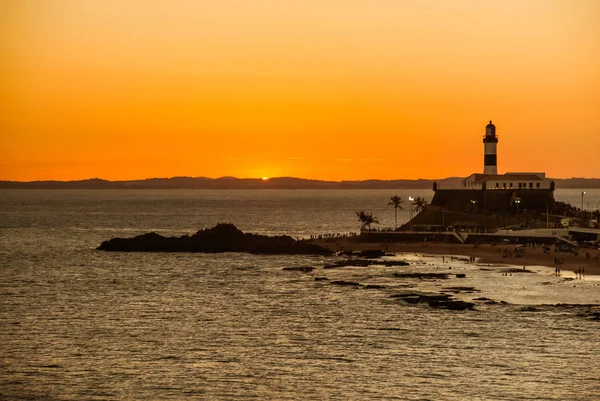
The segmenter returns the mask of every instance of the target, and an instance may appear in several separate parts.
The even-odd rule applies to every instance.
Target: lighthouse
[[[489,123],[486,127],[486,132],[483,140],[484,146],[484,174],[497,175],[497,147],[498,139],[496,135],[496,129],[495,125],[493,125],[491,119]]]
[[[497,152],[498,138],[496,134],[496,127],[490,120],[483,137],[484,151],[484,173],[474,173],[463,179],[461,183],[441,184],[433,183],[434,196],[431,202],[432,206],[440,207],[441,211],[450,210],[472,214],[478,211],[483,212],[499,212],[518,216],[518,208],[546,213],[555,207],[554,193],[555,187],[555,182],[545,176],[544,172],[509,172],[502,174],[498,174],[497,165]],[[444,218],[443,213],[440,219],[448,225],[448,215]],[[452,222],[451,226],[455,227],[459,223]]]

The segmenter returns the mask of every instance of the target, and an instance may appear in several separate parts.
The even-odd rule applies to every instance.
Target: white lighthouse
[[[493,125],[491,119],[489,123],[486,127],[486,133],[483,140],[484,146],[484,174],[497,175],[497,147],[498,139],[496,135],[496,127]]]

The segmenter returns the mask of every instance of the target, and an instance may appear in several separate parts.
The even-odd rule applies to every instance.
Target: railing
[[[436,190],[482,190],[482,185],[468,186],[444,186],[438,185]]]

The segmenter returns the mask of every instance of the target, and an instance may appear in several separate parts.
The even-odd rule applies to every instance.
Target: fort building
[[[553,194],[555,187],[554,181],[547,179],[544,172],[511,172],[503,174],[498,174],[497,162],[498,138],[495,125],[490,121],[486,127],[483,139],[484,147],[484,164],[483,173],[474,173],[462,180],[462,185],[448,186],[440,186],[434,183],[433,189],[435,193],[431,205],[451,210],[475,212],[495,212],[515,210],[535,210],[541,212],[554,209],[555,203]]]

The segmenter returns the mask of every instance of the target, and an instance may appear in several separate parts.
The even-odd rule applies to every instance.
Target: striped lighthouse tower
[[[496,127],[493,125],[491,119],[489,123],[486,127],[486,132],[485,136],[483,140],[484,146],[484,174],[497,174],[497,147],[498,139],[496,135]]]

